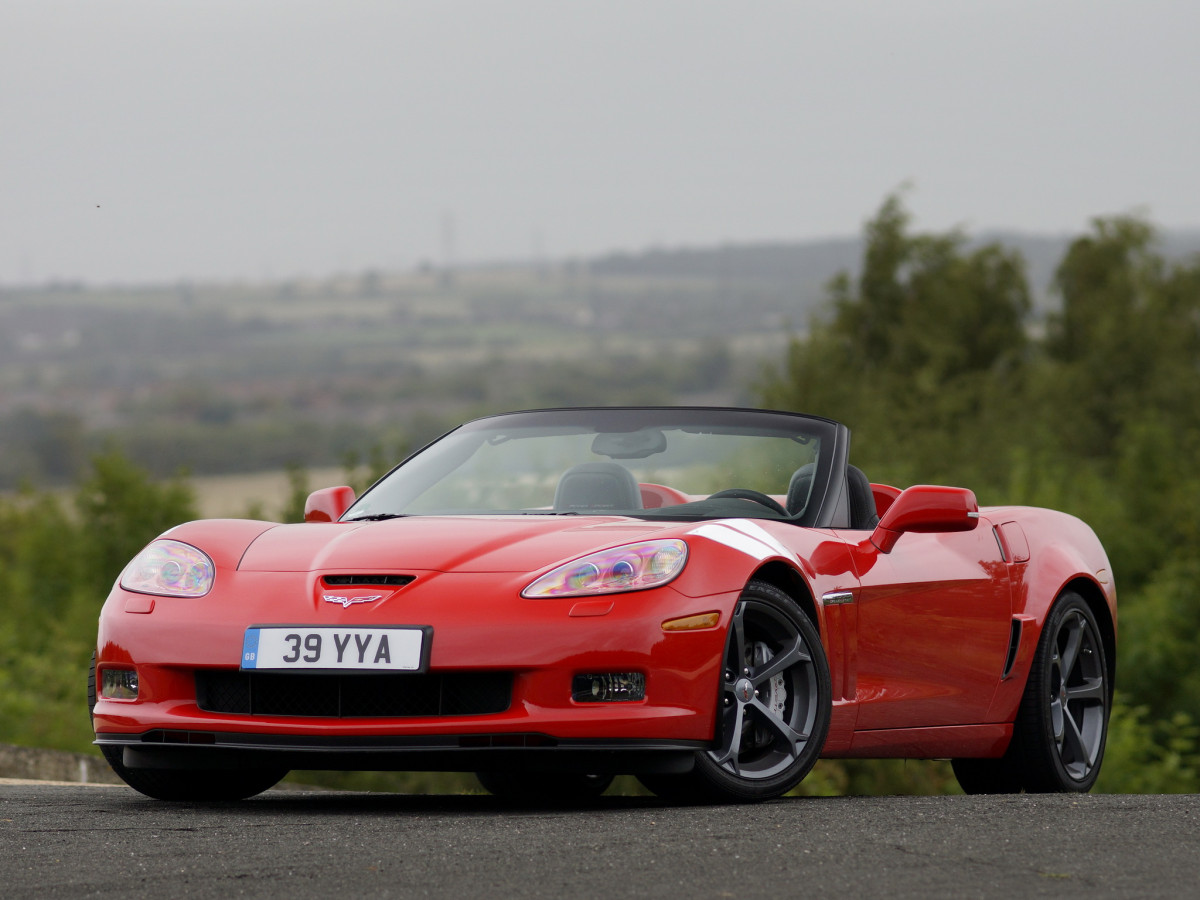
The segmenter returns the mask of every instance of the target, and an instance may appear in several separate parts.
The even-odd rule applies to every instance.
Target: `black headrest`
[[[855,466],[847,465],[847,483],[849,494],[851,521],[851,528],[858,529],[873,529],[878,524],[879,518],[877,514],[874,496],[868,479],[862,471]]]
[[[619,464],[608,462],[594,462],[576,465],[565,472],[558,483],[554,500],[554,509],[559,510],[625,510],[642,508],[640,488],[632,473]]]
[[[802,512],[807,505],[813,482],[816,467],[815,463],[809,463],[796,470],[791,477],[787,494],[786,507],[789,514],[794,516]]]

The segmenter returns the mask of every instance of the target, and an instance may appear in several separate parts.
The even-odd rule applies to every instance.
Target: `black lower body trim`
[[[325,737],[161,730],[135,735],[99,734],[95,743],[103,748],[122,748],[123,763],[127,768],[226,769],[282,766],[289,769],[397,771],[475,771],[479,770],[580,771],[591,773],[684,773],[692,769],[694,754],[708,746],[704,742],[660,740],[563,740],[535,733],[402,737]]]

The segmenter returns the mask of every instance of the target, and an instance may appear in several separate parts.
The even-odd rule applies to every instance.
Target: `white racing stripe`
[[[798,564],[799,560],[793,552],[788,549],[763,528],[750,520],[733,519],[701,524],[688,533],[705,538],[732,548],[760,561],[770,558],[781,556]]]

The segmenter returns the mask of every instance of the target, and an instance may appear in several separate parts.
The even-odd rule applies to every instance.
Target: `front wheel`
[[[288,770],[281,768],[221,769],[162,769],[128,768],[121,761],[122,753],[119,748],[102,747],[103,754],[116,774],[129,786],[140,793],[158,800],[200,802],[241,800],[258,794],[274,786],[287,774]]]
[[[287,773],[288,769],[262,768],[230,770],[181,770],[131,769],[123,765],[123,753],[121,748],[101,745],[101,752],[112,769],[128,786],[151,798],[170,801],[224,801],[244,799],[262,792],[277,784]],[[96,670],[96,653],[92,652],[87,687],[88,714],[93,714],[97,701]]]
[[[782,590],[763,582],[751,582],[738,600],[730,623],[718,694],[717,733],[713,749],[697,753],[693,771],[685,775],[643,776],[643,785],[666,799],[706,802],[755,802],[779,797],[798,785],[816,762],[825,741],[831,714],[831,691],[828,665],[816,626]]]

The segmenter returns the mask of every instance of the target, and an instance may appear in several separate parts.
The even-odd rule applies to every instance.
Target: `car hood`
[[[375,569],[392,571],[527,572],[608,547],[679,531],[678,523],[643,522],[635,519],[549,516],[415,517],[368,523],[303,524],[278,526],[264,531],[250,543],[237,566],[240,571],[308,572],[340,569],[359,572]]]

